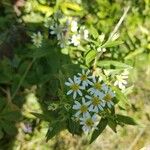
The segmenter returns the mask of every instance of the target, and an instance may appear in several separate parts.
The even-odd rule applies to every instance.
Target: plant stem
[[[33,59],[32,60],[29,64],[24,73],[19,83],[18,84],[17,88],[16,89],[12,96],[12,99],[14,99],[14,97],[15,97],[23,82],[28,72],[32,66],[35,60],[35,58]]]

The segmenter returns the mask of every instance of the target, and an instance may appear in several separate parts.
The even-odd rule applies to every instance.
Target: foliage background
[[[149,144],[150,138],[150,132],[149,128],[150,114],[149,108],[150,100],[150,21],[150,0],[131,0],[94,0],[90,6],[91,0],[84,0],[80,5],[83,9],[82,13],[78,14],[84,20],[86,20],[87,24],[91,24],[101,33],[108,35],[113,29],[122,15],[125,7],[130,6],[130,9],[119,31],[120,33],[120,37],[124,43],[117,47],[108,50],[111,52],[105,58],[121,61],[133,66],[133,69],[130,78],[129,84],[134,84],[133,92],[130,96],[131,106],[128,111],[128,114],[135,117],[139,123],[139,126],[131,127],[117,128],[118,132],[115,134],[108,128],[92,145],[88,145],[88,140],[84,137],[71,136],[66,130],[62,132],[47,143],[45,141],[45,136],[48,124],[34,117],[30,112],[41,112],[46,113],[45,109],[49,103],[47,97],[57,100],[56,94],[57,84],[53,84],[52,79],[56,81],[57,76],[56,72],[62,67],[62,59],[64,64],[69,63],[76,59],[77,56],[72,52],[69,57],[59,52],[57,47],[52,46],[54,41],[43,41],[43,45],[42,50],[35,51],[35,47],[31,44],[30,33],[39,30],[46,34],[46,29],[41,27],[44,16],[47,12],[51,13],[52,9],[56,6],[56,1],[34,0],[36,1],[28,0],[28,2],[36,6],[29,14],[22,6],[25,4],[20,0],[20,2],[11,0],[1,0],[0,3],[0,91],[0,119],[0,149],[29,150],[36,150],[40,149],[44,150],[51,149],[61,150],[76,149],[83,150],[94,149],[127,150],[137,150]],[[26,72],[26,67],[29,71],[22,82],[21,86],[18,90],[18,84],[23,78]],[[65,2],[77,2],[76,0],[68,1],[63,0],[59,1],[62,5],[64,7]],[[70,66],[64,66],[64,70],[66,73]],[[28,129],[32,128],[30,133],[25,130]],[[50,70],[45,69],[45,64]],[[23,18],[23,23],[19,18]],[[64,10],[66,14],[69,11]],[[25,22],[26,26],[22,26]],[[46,91],[54,91],[51,93]],[[40,100],[44,98],[44,102]],[[43,88],[38,88],[39,85]],[[49,7],[53,8],[47,10]],[[43,8],[40,6],[46,6]]]

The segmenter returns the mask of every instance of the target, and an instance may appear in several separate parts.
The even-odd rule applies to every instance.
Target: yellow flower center
[[[102,86],[99,82],[95,82],[97,83],[94,83],[94,88],[100,90]]]
[[[79,90],[79,85],[75,83],[76,84],[72,84],[71,88],[74,92],[75,91]]]
[[[109,101],[111,101],[112,97],[110,94],[106,94],[104,98],[104,100]]]
[[[85,74],[84,73],[81,77],[81,79],[82,81],[87,80],[87,75]]]
[[[100,101],[98,97],[93,97],[92,102],[93,105],[96,106],[100,104]]]
[[[93,120],[90,118],[86,120],[86,125],[90,127],[92,127],[94,124]]]
[[[88,107],[86,105],[82,105],[80,109],[81,112],[84,113],[88,111]]]

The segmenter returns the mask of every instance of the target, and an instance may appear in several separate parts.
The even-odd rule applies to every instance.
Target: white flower
[[[98,120],[97,116],[95,113],[92,117],[89,113],[85,115],[81,118],[80,119],[80,123],[82,126],[83,124],[82,129],[85,133],[88,133],[94,129],[99,129],[97,128]]]
[[[110,89],[112,88],[109,88],[105,83],[103,90],[104,88],[104,92],[105,96],[104,95],[103,99],[106,103],[109,108],[110,108],[115,104],[111,101],[113,100],[111,99],[115,97],[115,93]]]
[[[89,31],[84,27],[86,26],[82,26],[80,29],[79,33],[80,33],[84,40],[88,40],[89,35]]]
[[[40,32],[36,33],[33,33],[32,37],[31,35],[32,41],[36,47],[39,47],[37,48],[41,47],[42,43],[43,37]]]
[[[84,39],[87,40],[89,35],[89,32],[86,28],[84,31]]]
[[[89,91],[90,93],[95,95],[99,95],[99,93],[103,88],[103,84],[101,83],[102,79],[100,76],[97,81],[95,77],[95,76],[91,79],[93,79],[93,81],[91,85],[92,87],[88,89],[88,93]]]
[[[63,34],[62,34],[65,30],[63,26],[61,25],[55,24],[55,25],[50,27],[51,31],[50,30],[50,34],[54,35],[53,34],[57,35],[57,38],[58,40],[61,39]]]
[[[128,78],[128,74],[129,74],[128,70],[125,69],[124,72],[119,75],[116,75],[116,82],[115,80],[114,85],[119,87],[120,89],[124,90],[125,88],[125,86],[127,83],[126,79]]]
[[[90,101],[86,102],[84,97],[83,99],[82,97],[82,104],[81,104],[77,101],[76,100],[74,106],[73,104],[73,109],[76,110],[78,110],[76,114],[74,115],[77,117],[81,114],[85,115],[90,112],[87,111],[89,111],[88,106],[90,105]]]
[[[86,73],[85,70],[82,69],[82,73],[78,73],[79,77],[77,78],[81,81],[79,82],[82,82],[82,86],[85,87],[92,84],[92,83],[89,79],[93,76],[88,76],[90,72],[90,70],[86,70],[88,71]]]
[[[81,38],[79,34],[74,34],[71,39],[71,42],[69,42],[75,46],[79,46],[80,44],[80,38]]]
[[[73,32],[77,32],[78,26],[77,22],[74,20],[71,22],[71,31]]]
[[[89,108],[90,111],[97,113],[100,111],[98,110],[103,111],[103,107],[105,106],[105,101],[103,99],[105,95],[101,92],[100,92],[98,96],[94,95],[91,96],[87,95],[85,97],[90,100],[90,104],[91,104]]]
[[[80,87],[80,82],[76,76],[74,76],[74,80],[72,80],[69,78],[68,77],[69,82],[65,82],[65,85],[69,86],[71,88],[67,93],[67,95],[71,95],[69,94],[73,93],[73,98],[74,100],[77,96],[78,93],[81,97],[82,95],[82,94],[81,90],[85,88],[81,86]]]
[[[66,48],[64,47],[68,44],[67,37],[66,39],[63,35],[63,32],[62,35],[58,42],[58,46],[59,44],[61,48]]]

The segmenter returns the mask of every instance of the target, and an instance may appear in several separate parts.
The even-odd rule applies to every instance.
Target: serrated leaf
[[[127,116],[116,114],[116,120],[119,122],[130,125],[137,125],[137,124],[134,119],[128,116]]]
[[[97,127],[99,128],[97,130],[93,130],[95,131],[92,133],[91,141],[90,139],[90,145],[94,140],[98,139],[97,138],[103,131],[106,127],[108,123],[108,120],[106,118],[102,118],[99,123]]]
[[[97,52],[93,50],[92,50],[90,51],[89,51],[85,57],[86,66],[87,65],[88,65],[95,59]]]

